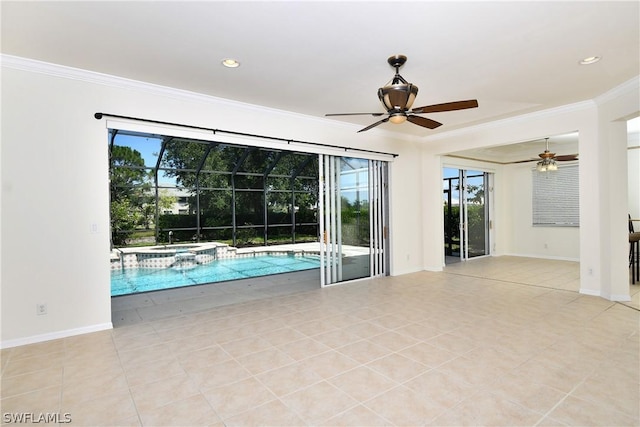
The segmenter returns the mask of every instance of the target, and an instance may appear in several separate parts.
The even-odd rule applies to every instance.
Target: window
[[[572,165],[563,165],[556,171],[539,172],[536,170],[532,170],[532,180],[533,226],[554,226],[575,227],[579,226],[579,167],[576,163]]]

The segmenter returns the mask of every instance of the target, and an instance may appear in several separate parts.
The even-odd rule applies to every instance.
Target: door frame
[[[495,178],[495,171],[475,165],[457,164],[447,163],[443,162],[441,168],[441,183],[450,178],[445,178],[444,170],[447,169],[457,170],[459,186],[463,187],[466,183],[463,177],[465,171],[480,172],[484,174],[483,185],[485,186],[484,203],[485,254],[472,257],[468,256],[468,227],[466,204],[461,202],[466,200],[466,192],[460,188],[458,189],[460,210],[459,215],[459,222],[460,246],[459,255],[460,261],[467,261],[471,259],[481,258],[492,256],[493,250],[494,233],[493,220],[494,212],[493,189]],[[443,219],[442,222],[443,238],[441,247],[443,260],[443,265],[447,265],[447,256],[445,246],[446,242],[445,237],[445,214],[443,209],[441,213]],[[446,192],[440,183],[443,196]],[[448,192],[456,191],[450,187]]]

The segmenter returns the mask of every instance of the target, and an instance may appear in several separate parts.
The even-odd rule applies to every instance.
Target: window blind
[[[533,226],[554,226],[575,227],[579,226],[579,167],[576,163],[572,165],[561,165],[556,171],[540,172],[534,169],[532,175]]]

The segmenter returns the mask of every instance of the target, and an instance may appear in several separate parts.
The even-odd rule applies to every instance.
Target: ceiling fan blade
[[[407,115],[407,120],[415,124],[426,128],[433,129],[434,129],[442,125],[442,123],[423,117],[409,115],[408,117]]]
[[[387,113],[328,113],[330,114],[325,114],[325,116],[346,116],[365,115],[370,115],[376,117],[382,116],[383,115]]]
[[[526,163],[535,161],[539,161],[539,159],[531,158],[532,159],[522,160],[518,160],[505,163],[506,164],[513,164]]]
[[[366,131],[371,129],[379,125],[388,121],[389,119],[389,117],[387,117],[366,127],[358,131],[358,133]]]
[[[578,154],[575,154],[571,155],[564,155],[554,156],[553,159],[557,161],[571,161],[578,160]],[[530,158],[532,159],[522,160],[512,161],[505,164],[512,164],[525,163],[537,161],[541,161],[540,160],[539,158]]]
[[[578,154],[573,154],[569,155],[559,155],[555,157],[555,160],[558,161],[569,161],[578,160]]]
[[[416,114],[427,113],[440,112],[451,111],[464,109],[475,108],[479,106],[477,100],[467,100],[463,101],[460,101],[437,104],[415,108],[410,113],[418,113]]]

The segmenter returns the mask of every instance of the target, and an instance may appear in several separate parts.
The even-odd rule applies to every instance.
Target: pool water
[[[173,268],[159,269],[140,268],[111,271],[111,296],[117,296],[208,283],[241,279],[319,268],[320,264],[320,257],[311,255],[294,256],[260,255],[256,257],[224,259],[214,261],[208,264],[199,265],[191,269],[178,270]]]

